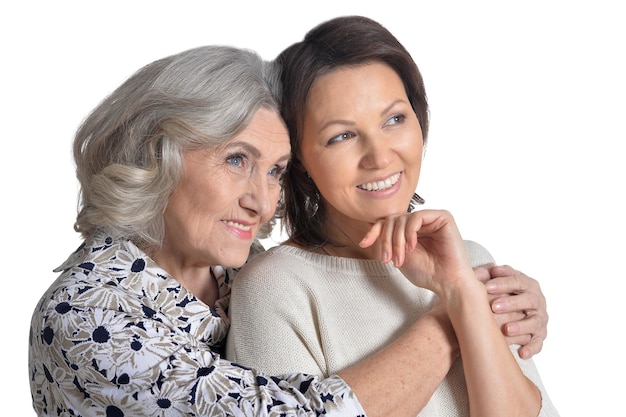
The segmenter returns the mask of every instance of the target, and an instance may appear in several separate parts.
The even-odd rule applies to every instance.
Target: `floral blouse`
[[[81,245],[57,271],[64,271],[42,297],[33,314],[29,344],[29,373],[33,406],[39,416],[171,417],[178,416],[337,416],[363,416],[364,412],[354,394],[341,378],[335,376],[325,379],[303,374],[272,377],[221,359],[219,355],[229,327],[227,311],[230,294],[230,280],[236,271],[214,268],[213,272],[219,281],[220,297],[213,308],[198,300],[130,241],[99,235]]]

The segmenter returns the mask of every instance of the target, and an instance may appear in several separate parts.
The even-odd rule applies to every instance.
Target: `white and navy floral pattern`
[[[56,271],[64,271],[42,297],[33,314],[29,345],[29,372],[33,405],[39,416],[171,417],[182,416],[312,416],[326,415],[357,416],[365,414],[353,393],[341,378],[336,376],[323,380],[313,376],[298,374],[272,378],[219,358],[229,325],[227,310],[230,293],[230,280],[235,271],[218,268],[214,270],[219,283],[220,297],[213,309],[197,299],[129,241],[99,235],[84,244]]]

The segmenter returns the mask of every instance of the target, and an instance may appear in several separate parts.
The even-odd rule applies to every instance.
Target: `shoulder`
[[[285,245],[280,245],[268,249],[250,259],[238,272],[232,284],[231,291],[233,295],[240,296],[244,293],[249,294],[270,292],[276,294],[294,293],[296,289],[305,286],[307,282],[315,281],[310,278],[316,275],[316,265],[307,252],[300,249]]]
[[[478,243],[474,241],[468,240],[464,240],[465,245],[468,257],[473,268],[474,267],[490,263],[495,263],[494,259],[490,252],[484,247]]]
[[[237,276],[248,276],[268,273],[275,274],[284,271],[297,270],[302,269],[302,264],[312,265],[312,261],[308,255],[308,252],[302,250],[291,246],[283,245],[272,247],[251,257],[247,263],[242,267]]]

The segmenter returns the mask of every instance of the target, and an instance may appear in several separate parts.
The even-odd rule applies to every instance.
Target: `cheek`
[[[282,187],[279,185],[273,185],[270,189],[270,197],[273,204],[274,210],[279,201]]]
[[[356,166],[351,166],[350,160],[340,153],[335,151],[316,155],[315,160],[306,165],[310,167],[309,174],[313,179],[318,188],[327,186],[336,187],[340,185],[355,174],[357,170]]]
[[[412,136],[407,138],[403,142],[401,147],[399,151],[406,163],[419,169],[421,165],[423,154],[423,143],[421,137],[417,137]]]
[[[339,189],[344,185],[339,180],[342,178],[346,178],[345,175],[341,176],[340,173],[334,170],[330,167],[317,167],[319,168],[315,171],[310,172],[311,178],[319,192],[323,196],[327,199]]]

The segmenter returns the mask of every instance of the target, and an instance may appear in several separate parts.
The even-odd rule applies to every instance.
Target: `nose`
[[[388,167],[392,159],[392,147],[388,140],[380,135],[371,134],[363,138],[362,145],[363,155],[362,153],[361,163],[362,167],[368,169],[376,169]]]
[[[260,217],[262,222],[269,220],[274,214],[277,201],[277,196],[275,197],[270,186],[265,175],[258,174],[250,177],[247,182],[247,189],[240,198],[240,205],[247,210]]]

